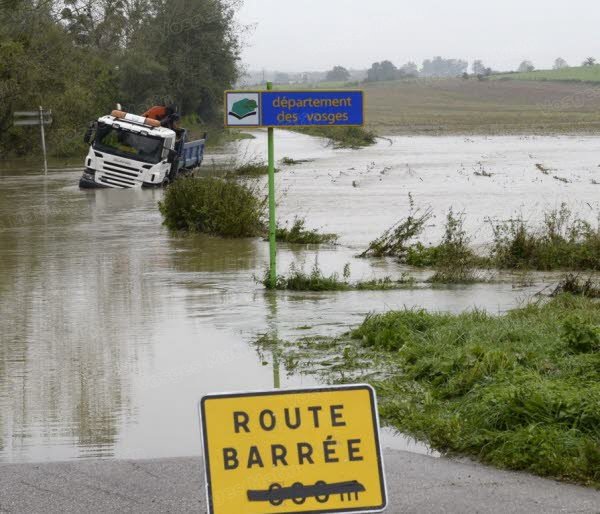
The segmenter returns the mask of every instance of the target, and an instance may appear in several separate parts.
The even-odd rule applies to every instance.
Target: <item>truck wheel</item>
[[[170,180],[168,176],[166,176],[163,180],[161,185],[162,185],[163,188],[165,188],[170,184]]]

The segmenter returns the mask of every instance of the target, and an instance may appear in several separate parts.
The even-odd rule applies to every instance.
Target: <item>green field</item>
[[[497,75],[493,77],[496,80],[512,79],[516,80],[545,81],[563,81],[586,82],[596,82],[600,83],[600,65],[592,66],[570,67],[557,70],[544,70],[522,73],[513,73]]]

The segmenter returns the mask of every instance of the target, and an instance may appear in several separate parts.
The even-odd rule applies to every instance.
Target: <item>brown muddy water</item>
[[[39,175],[38,166],[0,164],[0,462],[46,461],[93,457],[142,458],[201,454],[196,405],[202,393],[272,388],[278,372],[282,386],[313,385],[315,378],[279,372],[270,358],[259,356],[252,343],[258,334],[275,333],[281,338],[292,339],[311,334],[336,335],[359,323],[368,312],[413,306],[456,312],[476,306],[498,313],[519,304],[556,277],[536,275],[524,286],[520,277],[504,276],[494,284],[381,292],[299,293],[268,293],[255,281],[268,263],[268,244],[260,240],[225,240],[202,236],[176,237],[163,228],[157,206],[162,190],[80,191],[77,186],[81,168],[53,168],[47,177]],[[583,215],[595,219],[600,198],[600,157],[598,139],[585,137],[395,138],[360,151],[332,150],[321,140],[282,131],[276,136],[278,158],[315,159],[297,166],[282,166],[277,177],[280,221],[304,215],[309,226],[340,233],[340,245],[317,248],[280,246],[280,273],[293,262],[308,268],[317,260],[324,272],[340,271],[348,261],[355,279],[401,274],[402,268],[392,261],[355,259],[355,253],[406,212],[410,191],[418,204],[432,206],[438,217],[425,235],[433,241],[439,236],[445,211],[451,206],[466,212],[467,227],[481,244],[489,240],[489,219],[505,219],[519,212],[531,220],[564,201]],[[259,131],[255,140],[240,142],[229,149],[241,159],[265,155],[265,134]],[[384,445],[426,452],[424,447],[386,432]],[[552,170],[547,176],[535,167],[536,162]],[[473,175],[483,167],[492,177]]]

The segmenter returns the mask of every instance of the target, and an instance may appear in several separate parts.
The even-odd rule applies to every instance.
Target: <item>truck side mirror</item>
[[[84,143],[88,144],[88,145],[92,143],[95,138],[95,135],[97,127],[97,123],[96,122],[92,122],[88,127],[84,135]]]
[[[172,149],[171,148],[168,152],[167,158],[167,162],[171,164],[176,161],[177,155],[178,155],[176,151]]]

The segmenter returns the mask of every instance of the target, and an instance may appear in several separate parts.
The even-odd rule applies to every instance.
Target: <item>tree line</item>
[[[48,132],[50,149],[56,155],[68,155],[80,149],[82,133],[87,122],[109,112],[119,101],[126,111],[141,113],[153,104],[165,103],[177,105],[182,115],[194,115],[205,123],[218,118],[223,89],[230,88],[237,78],[240,47],[239,30],[232,20],[238,0],[1,0],[0,5],[0,156],[27,154],[38,145],[31,128],[12,127],[13,111],[36,109],[40,105],[53,111],[54,124]]]
[[[405,78],[428,77],[469,77],[469,64],[466,60],[458,59],[448,59],[437,56],[431,59],[424,60],[420,68],[415,62],[409,62],[397,68],[389,59],[374,63],[367,71],[366,81],[370,82],[396,80]],[[471,69],[472,75],[482,78],[487,77],[495,73],[492,68],[485,65],[481,59],[472,61]],[[327,72],[326,81],[348,81],[350,77],[349,71],[342,66],[336,66]],[[517,68],[516,72],[529,72],[537,70],[530,60],[523,60]],[[563,58],[556,58],[552,69],[561,69],[570,66]],[[596,59],[592,57],[587,57],[581,66],[596,66]]]

